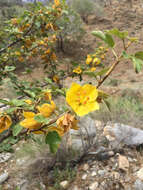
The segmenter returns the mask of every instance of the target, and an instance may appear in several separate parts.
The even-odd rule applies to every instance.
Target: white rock
[[[89,187],[89,190],[96,190],[96,189],[98,186],[98,182],[96,182],[92,183]]]
[[[137,190],[143,190],[143,182],[141,180],[137,179],[134,184],[134,189]]]
[[[5,181],[6,181],[9,175],[6,171],[5,173],[0,174],[0,184],[1,184]]]
[[[127,171],[129,168],[129,162],[127,158],[126,157],[119,154],[118,161],[119,169],[121,169],[125,171]]]
[[[98,173],[100,176],[104,176],[105,174],[105,170],[99,170]]]
[[[10,153],[0,153],[0,163],[2,163],[8,161],[12,156],[12,154]]]
[[[137,173],[137,177],[141,180],[143,180],[143,168],[141,168]]]
[[[65,180],[66,181],[62,181],[60,184],[60,186],[64,189],[66,189],[68,187],[69,183],[69,182]]]
[[[87,178],[87,174],[83,174],[82,176],[82,180],[85,180]]]
[[[96,171],[93,171],[91,174],[92,178],[93,177],[97,175]]]
[[[83,170],[86,171],[89,169],[89,165],[88,164],[84,164],[82,167]]]
[[[143,144],[143,130],[126,125],[118,123],[113,123],[115,124],[110,124],[106,125],[106,127],[104,129],[104,134],[109,141],[117,141],[116,142],[116,143],[114,142],[114,146],[115,146],[122,142],[123,143],[127,145],[136,145]]]

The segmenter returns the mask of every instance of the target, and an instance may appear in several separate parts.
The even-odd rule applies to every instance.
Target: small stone
[[[63,189],[66,189],[68,187],[69,183],[69,182],[65,180],[66,181],[62,181],[60,184]]]
[[[84,164],[82,168],[85,172],[86,171],[89,169],[89,165],[88,164]]]
[[[137,173],[137,177],[141,180],[143,180],[143,168],[141,168]]]
[[[0,174],[0,184],[1,184],[7,180],[8,176],[9,176],[7,172],[6,172],[2,174]]]
[[[10,153],[0,153],[0,163],[2,163],[8,161],[12,156],[12,154]]]
[[[93,177],[97,175],[96,171],[93,171],[91,174],[92,178]]]
[[[76,186],[72,187],[72,189],[70,190],[79,190],[78,186],[74,185]]]
[[[116,180],[118,180],[120,178],[120,174],[117,172],[112,172],[112,177]]]
[[[96,190],[96,189],[98,186],[98,182],[96,182],[92,183],[89,187],[89,190]]]
[[[82,180],[85,180],[87,178],[87,174],[83,174],[82,176]]]
[[[99,170],[98,173],[100,176],[104,176],[105,172],[105,170]]]
[[[134,184],[134,189],[137,190],[143,190],[143,182],[141,180],[137,179]]]
[[[126,157],[119,154],[118,161],[119,169],[121,169],[125,171],[127,171],[129,167],[129,162],[127,158]]]

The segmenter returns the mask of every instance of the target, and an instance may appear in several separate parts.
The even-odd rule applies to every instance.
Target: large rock
[[[104,129],[104,134],[109,141],[113,143],[111,144],[115,146],[121,143],[123,143],[127,145],[138,145],[143,144],[143,130],[126,125],[118,123],[113,123],[115,124],[107,124]]]

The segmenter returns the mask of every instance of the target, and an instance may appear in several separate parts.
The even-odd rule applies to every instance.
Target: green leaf
[[[105,104],[110,112],[111,112],[111,105],[108,100],[104,99],[103,100],[104,104]]]
[[[24,90],[25,92],[29,94],[32,98],[35,98],[36,94],[32,91],[28,90]]]
[[[105,41],[108,45],[109,47],[113,48],[115,44],[115,43],[111,35],[107,33],[105,35],[106,38]]]
[[[128,36],[128,32],[126,31],[121,32],[116,28],[115,28],[111,30],[106,31],[109,33],[114,35],[123,40],[124,39]]]
[[[136,59],[137,58],[143,60],[143,52],[141,51],[137,52],[135,54]]]
[[[122,52],[122,56],[126,59],[130,59],[131,56],[124,51]]]
[[[56,89],[56,92],[64,96],[65,96],[65,92],[64,89]]]
[[[24,128],[20,125],[18,124],[14,126],[13,127],[12,132],[13,136],[17,136],[22,130]]]
[[[143,65],[143,61],[142,60],[137,58],[133,56],[132,56],[131,60],[132,59],[135,70],[136,73],[139,73],[141,70]]]
[[[34,117],[35,120],[40,123],[48,124],[49,123],[49,119],[48,119],[42,115],[38,115]]]
[[[19,106],[28,105],[22,100],[14,99],[10,101],[10,104],[14,106]]]
[[[101,76],[105,74],[106,74],[109,69],[110,68],[105,68],[103,69],[97,73],[96,72],[96,76]]]
[[[98,76],[94,73],[96,72],[89,71],[85,71],[82,73],[91,77],[95,77]]]
[[[4,71],[7,72],[14,71],[16,67],[12,66],[5,66],[5,67]]]
[[[92,34],[97,37],[104,41],[106,40],[105,34],[101,31],[93,31]]]
[[[10,105],[9,101],[1,99],[0,98],[0,103],[7,105]]]
[[[45,78],[45,81],[50,84],[53,84],[52,80],[49,78]]]
[[[115,44],[113,39],[111,35],[108,33],[105,34],[101,31],[93,31],[92,34],[97,37],[104,41],[108,46],[112,48],[112,46],[113,48]]]
[[[49,144],[50,150],[52,153],[56,153],[60,143],[61,143],[61,138],[56,131],[51,131],[53,132],[49,132],[46,137],[45,140],[46,144]]]

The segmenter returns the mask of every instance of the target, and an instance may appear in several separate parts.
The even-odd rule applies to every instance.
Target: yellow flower
[[[9,117],[11,116],[5,115],[1,116],[0,117],[0,133],[1,133],[6,130],[11,126],[12,122],[11,118]]]
[[[100,59],[95,57],[93,60],[93,65],[95,63],[97,65],[101,63],[101,60]]]
[[[35,129],[36,129],[36,130],[40,128],[42,124],[38,122],[33,118],[38,115],[40,114],[36,114],[32,112],[24,112],[23,114],[25,118],[24,120],[20,122],[20,124],[22,127],[30,129],[30,130]]]
[[[53,113],[56,107],[55,103],[52,101],[51,100],[51,104],[48,104],[46,103],[41,106],[37,106],[38,111],[43,115],[43,116],[48,117]]]
[[[54,126],[50,126],[49,128],[48,126],[48,131],[47,132],[55,131],[60,135],[58,136],[63,136],[64,134],[64,130],[65,129]]]
[[[86,63],[87,65],[91,63],[92,61],[92,59],[90,55],[87,55]]]
[[[26,99],[25,101],[24,99],[24,102],[30,105],[32,104],[32,101],[30,99]]]
[[[15,55],[20,56],[21,54],[18,50],[17,52],[16,50]]]
[[[105,54],[102,54],[101,57],[101,59],[104,59],[105,58]]]
[[[50,48],[47,48],[49,49],[45,51],[45,54],[50,54],[51,52]]]
[[[38,42],[38,45],[44,45],[45,43],[45,42],[41,40],[41,41]]]
[[[58,128],[63,129],[63,133],[65,133],[71,129],[78,130],[78,125],[77,127],[78,120],[76,120],[74,116],[68,113],[66,113],[66,114],[58,119],[56,123],[57,123]]]
[[[76,83],[72,83],[72,84],[71,88],[67,91],[66,96],[66,100],[67,102],[75,112],[77,115],[82,116],[83,116],[95,110],[97,110],[99,109],[99,105],[97,101],[96,100],[98,96],[98,91],[95,86],[88,84],[84,84],[86,85],[80,86],[80,85]]]
[[[59,79],[58,75],[54,75],[53,77],[53,81],[58,84],[59,83]]]
[[[50,58],[54,61],[58,60],[57,59],[55,52],[54,54],[53,52]]]
[[[15,18],[13,18],[12,20],[11,18],[11,22],[13,25],[17,25],[18,24],[18,20]]]
[[[80,66],[79,66],[73,70],[74,73],[81,74],[82,72],[82,68],[81,70]]]
[[[89,70],[93,72],[96,70],[96,67],[93,67]]]
[[[24,58],[21,56],[18,58],[19,62],[24,62]]]
[[[60,5],[60,0],[54,0],[55,5],[58,6]]]
[[[44,96],[45,100],[50,101],[52,100],[51,90],[47,90],[45,91],[44,92]]]

